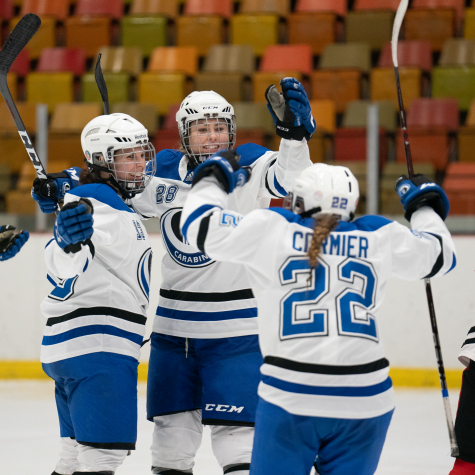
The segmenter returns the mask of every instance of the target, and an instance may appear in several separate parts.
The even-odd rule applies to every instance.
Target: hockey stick
[[[95,80],[101,95],[103,101],[104,111],[104,115],[109,115],[109,105],[108,92],[104,77],[102,71],[100,63],[101,57],[101,53],[99,53],[95,68]]]
[[[454,428],[444,367],[433,298],[431,285],[429,279],[425,279],[425,284],[435,350],[445,412],[447,425],[448,429],[452,456],[456,458],[459,454]],[[408,7],[409,0],[401,0],[400,4],[397,11],[393,27],[391,46],[392,52],[392,58],[394,66],[398,99],[402,131],[408,172],[410,179],[414,174],[412,158],[407,130],[407,126],[400,82],[398,66],[397,51],[399,33],[406,12]]]
[[[7,82],[7,74],[11,66],[21,51],[38,30],[41,24],[40,18],[34,14],[30,13],[22,17],[7,39],[0,52],[0,92],[3,97],[16,126],[27,152],[39,178],[46,179],[46,172],[34,148],[9,90]]]

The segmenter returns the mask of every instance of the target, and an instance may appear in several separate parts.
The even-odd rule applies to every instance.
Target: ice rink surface
[[[54,384],[49,381],[14,380],[0,381],[0,475],[50,475],[57,460],[59,431],[54,399]],[[450,456],[449,443],[442,400],[440,391],[417,389],[410,390],[396,389],[396,410],[389,431],[378,470],[376,475],[447,475],[453,466],[453,460]],[[140,383],[139,388],[139,425],[137,449],[116,472],[119,475],[129,475],[150,474],[150,457],[149,450],[153,425],[145,419],[145,383]],[[209,430],[205,428],[203,442],[196,459],[194,475],[221,475],[222,471],[213,456],[210,443]],[[458,399],[458,391],[451,391],[450,396],[454,417]]]

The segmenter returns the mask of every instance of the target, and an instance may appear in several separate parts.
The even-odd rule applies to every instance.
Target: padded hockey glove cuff
[[[89,240],[93,233],[93,210],[92,203],[87,198],[82,198],[78,201],[69,203],[64,206],[57,216],[54,228],[54,236],[57,243],[66,253],[75,253],[81,250],[81,244],[85,244]]]
[[[217,153],[206,160],[196,168],[193,179],[193,186],[203,178],[211,175],[215,176],[226,193],[232,193],[236,187],[242,186],[250,179],[251,171],[249,167],[240,167],[238,162],[240,157],[235,150],[226,150]]]
[[[0,261],[4,261],[9,259],[15,256],[20,250],[29,238],[29,231],[22,231],[15,235],[15,227],[10,225],[5,225],[0,227]]]
[[[405,218],[409,221],[416,210],[424,206],[429,206],[445,221],[450,209],[450,204],[447,196],[444,190],[438,185],[422,174],[416,174],[410,179],[404,175],[398,178],[395,187],[396,191],[400,198],[405,211]]]
[[[46,179],[35,178],[31,192],[32,198],[37,201],[42,212],[46,214],[50,214],[56,212],[58,200],[64,199],[64,195],[70,188],[69,181],[70,177],[65,171],[60,173],[54,173],[48,174]]]

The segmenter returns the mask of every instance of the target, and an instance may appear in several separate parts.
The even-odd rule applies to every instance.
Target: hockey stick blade
[[[6,74],[21,51],[35,34],[41,25],[41,21],[39,17],[32,13],[28,13],[20,20],[5,42],[0,52],[0,74]]]
[[[100,63],[101,57],[101,53],[99,53],[95,68],[95,80],[102,98],[104,109],[104,115],[109,115],[109,103],[107,86],[103,75]]]

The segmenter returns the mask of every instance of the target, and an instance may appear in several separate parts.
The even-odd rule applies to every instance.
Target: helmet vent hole
[[[351,182],[349,184],[349,191],[351,194],[352,189]]]
[[[90,135],[95,134],[99,132],[100,128],[95,128],[91,129],[88,133],[84,136],[87,137]]]
[[[108,133],[115,133],[117,132],[111,129],[109,129],[105,132]]]

